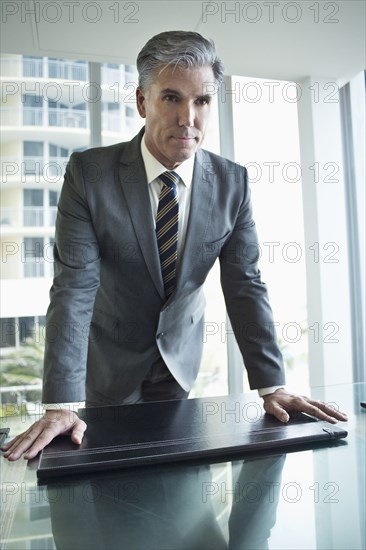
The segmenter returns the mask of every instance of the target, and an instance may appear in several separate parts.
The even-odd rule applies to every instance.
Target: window
[[[365,381],[365,345],[364,341],[365,327],[365,130],[366,114],[365,110],[366,80],[366,72],[362,72],[356,76],[341,89],[340,103],[342,120],[343,146],[343,156],[345,167],[345,188],[347,215],[347,223],[348,245],[350,266],[349,270],[350,280],[350,302],[352,333],[352,353],[353,381],[358,382]]]
[[[42,108],[43,104],[43,97],[38,95],[32,94],[25,94],[23,95],[22,104],[26,107],[35,107]]]
[[[53,144],[49,144],[49,157],[57,157],[58,155],[58,146]]]
[[[35,319],[32,315],[32,317],[23,317],[19,318],[19,337],[20,343],[22,343],[29,338],[34,338],[35,336]]]
[[[45,316],[27,316],[29,317],[11,318],[4,318],[0,319],[0,327],[1,333],[0,348],[10,348],[17,347],[28,339],[32,339],[39,342],[44,332],[43,328],[45,327]]]
[[[115,102],[109,102],[103,105],[103,106],[105,110],[110,111],[118,111],[120,110],[120,106],[119,103]]]
[[[129,107],[131,106],[126,105],[126,116],[130,118],[132,118],[136,116],[136,112],[135,108]]]
[[[76,61],[71,63],[71,79],[74,80],[85,81],[87,78],[87,63],[84,61]]]
[[[44,193],[43,189],[24,189],[23,191],[24,207],[23,211],[24,221],[24,226],[43,226],[44,222],[44,214],[43,209],[44,199],[43,197]]]
[[[49,206],[51,207],[55,207],[57,206],[58,198],[58,192],[54,191],[49,191]]]
[[[48,74],[49,78],[61,78],[61,72],[59,68],[62,64],[62,60],[58,60],[57,58],[48,58]]]
[[[228,362],[226,324],[226,308],[220,282],[220,268],[219,261],[217,261],[210,272],[205,282],[204,289],[206,300],[205,322],[202,336],[204,344],[201,365],[197,378],[189,397],[194,397],[224,395],[228,393]],[[212,110],[207,129],[203,146],[203,148],[219,155],[220,142],[219,135],[218,104],[216,99],[212,105]]]
[[[23,141],[23,156],[24,158],[23,165],[24,175],[30,175],[38,176],[42,173],[43,161],[43,142],[35,141]]]
[[[67,148],[53,144],[49,143],[49,157],[52,158],[56,158],[60,157],[67,158],[69,157],[69,151]]]
[[[15,347],[16,343],[16,318],[1,318],[0,321],[1,332],[1,336],[0,347],[3,348],[11,347]]]
[[[87,104],[85,103],[81,103],[74,105],[72,108],[75,110],[81,111],[79,110],[86,111],[87,109]]]
[[[137,86],[138,82],[138,75],[136,67],[132,65],[125,65],[125,80],[126,84],[130,86],[130,85]]]
[[[125,141],[131,139],[140,129],[143,125],[143,121],[138,114],[135,103],[135,92],[137,84],[136,71],[136,66],[130,65],[102,64],[101,69],[102,101],[102,145],[109,145],[121,141]]]
[[[86,61],[69,61],[61,59],[53,58],[48,58],[48,77],[56,79],[65,79],[83,81],[87,80],[88,72],[88,67]]]
[[[65,118],[64,110],[68,109],[66,104],[54,101],[48,101],[48,126],[65,126],[65,120],[67,120],[67,115]]]
[[[8,278],[13,283],[15,278],[19,277],[20,294],[11,283],[5,291],[13,294],[13,309],[4,312],[3,324],[6,338],[5,345],[9,347],[19,346],[22,341],[31,336],[37,321],[37,314],[46,312],[50,282],[45,278],[53,275],[52,249],[54,241],[53,234],[58,199],[66,163],[71,152],[85,150],[90,145],[89,108],[92,102],[83,101],[80,94],[69,100],[69,95],[65,93],[59,102],[47,96],[47,85],[56,79],[88,80],[89,76],[88,63],[52,58],[39,58],[35,60],[29,59],[27,71],[35,77],[32,85],[41,87],[39,94],[26,93],[22,97],[20,89],[18,99],[24,113],[23,124],[19,124],[18,136],[8,154],[21,162],[20,155],[32,162],[27,165],[29,178],[24,182],[15,182],[11,208],[23,213],[23,224],[22,233],[19,237],[19,258],[14,260],[15,266]],[[140,129],[144,123],[137,113],[134,97],[134,91],[137,84],[136,68],[132,65],[110,64],[102,67],[102,116],[106,115],[107,124],[103,128],[101,138],[104,146],[131,139]],[[211,395],[227,392],[227,370],[226,343],[220,333],[207,336],[200,377],[195,388],[196,395]],[[219,270],[217,265],[206,284],[206,295],[208,304],[207,319],[219,326],[225,319],[225,309],[219,279]],[[204,147],[219,153],[219,140],[217,108],[214,108],[212,129],[208,129]],[[21,317],[16,306],[20,295],[27,296]],[[43,169],[35,183],[32,178],[38,162]],[[37,126],[33,141],[30,136],[35,130],[28,127]],[[68,129],[58,132],[58,128]],[[9,266],[13,258],[9,258]]]
[[[59,193],[56,191],[51,191],[50,189],[48,198],[49,210],[49,216],[48,225],[50,226],[54,226],[55,224],[56,218],[57,208]]]
[[[62,126],[78,128],[86,128],[88,123],[87,103],[82,103],[70,106],[59,102],[49,101],[48,104],[49,109],[48,114],[48,122],[50,126]]]
[[[44,277],[44,259],[43,255],[44,245],[44,239],[40,237],[25,237],[23,243],[24,274],[24,277],[28,278],[39,277]]]
[[[54,228],[58,199],[68,158],[72,150],[83,151],[90,146],[89,110],[90,104],[82,91],[88,89],[84,82],[74,88],[75,93],[67,93],[65,80],[87,81],[89,77],[89,66],[87,62],[32,56],[19,56],[10,54],[11,63],[6,63],[7,76],[13,77],[16,84],[21,73],[27,79],[27,86],[17,86],[14,95],[8,94],[8,103],[1,105],[5,115],[9,113],[8,120],[4,116],[0,119],[3,125],[18,126],[12,135],[1,132],[1,141],[7,160],[21,167],[21,171],[11,177],[11,185],[1,188],[1,221],[9,223],[3,226],[2,242],[13,251],[3,263],[2,286],[3,291],[1,329],[2,333],[1,348],[20,347],[26,339],[36,333],[38,324],[43,324],[49,298],[50,279],[53,274],[53,256]],[[59,101],[55,101],[54,86],[63,91]],[[110,91],[109,103],[114,103],[114,91]],[[14,395],[9,393],[7,398],[15,399]],[[28,392],[21,397],[27,400]],[[119,141],[116,134],[112,141]],[[24,350],[17,350],[21,356]],[[21,117],[16,116],[19,109]],[[10,351],[5,349],[4,354]]]
[[[25,125],[38,126],[43,124],[43,97],[38,95],[28,94],[24,94],[22,99],[23,109],[23,124]]]
[[[23,76],[28,77],[37,77],[35,78],[43,77],[43,58],[35,56],[23,56]]]
[[[251,187],[254,215],[258,230],[260,249],[259,267],[262,273],[262,279],[268,286],[270,300],[273,310],[279,344],[285,360],[287,382],[291,386],[308,386],[308,368],[307,357],[308,351],[305,254],[299,140],[296,102],[287,101],[280,92],[272,99],[268,92],[271,81],[276,91],[286,86],[288,91],[293,83],[279,82],[235,76],[232,80],[232,87],[237,96],[233,102],[235,160],[241,164],[247,166]]]
[[[43,155],[43,142],[37,141],[24,141],[23,144],[23,152],[24,156],[35,157],[33,156],[42,157]]]

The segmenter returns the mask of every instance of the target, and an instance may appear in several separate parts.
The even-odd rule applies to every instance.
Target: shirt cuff
[[[85,406],[85,402],[71,402],[69,403],[58,403],[46,404],[42,404],[44,411],[49,410],[60,410],[62,409],[67,410],[73,412],[77,412],[79,408],[84,408]]]
[[[284,388],[284,386],[273,386],[269,387],[263,388],[258,389],[258,393],[260,397],[263,397],[265,395],[271,394],[275,392],[277,389]]]

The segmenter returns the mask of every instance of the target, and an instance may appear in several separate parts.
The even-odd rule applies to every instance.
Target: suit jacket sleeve
[[[251,389],[285,384],[282,356],[278,347],[272,312],[269,302],[266,286],[261,280],[257,262],[259,257],[259,246],[255,224],[252,218],[252,209],[247,174],[247,170],[243,168],[240,185],[243,185],[242,200],[238,212],[235,225],[229,239],[225,243],[220,253],[221,276],[221,282],[225,298],[227,310],[248,374]]]
[[[100,266],[99,247],[91,219],[79,156],[75,153],[70,157],[59,202],[56,223],[56,238],[54,250],[54,280],[50,292],[50,303],[47,314],[46,325],[46,340],[43,391],[43,401],[48,403],[59,402],[81,401],[85,399],[85,383],[89,330],[96,294],[99,284],[99,270]]]

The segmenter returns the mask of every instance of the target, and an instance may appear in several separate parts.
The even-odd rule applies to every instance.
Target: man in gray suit
[[[26,458],[32,458],[57,434],[70,432],[74,443],[80,443],[86,426],[72,409],[73,403],[85,400],[88,407],[187,397],[197,375],[202,354],[205,299],[201,288],[216,259],[220,260],[222,285],[228,313],[248,372],[251,389],[257,388],[263,397],[265,410],[284,422],[289,419],[288,410],[300,410],[332,422],[347,419],[344,415],[322,403],[288,393],[283,387],[285,381],[281,356],[273,329],[273,320],[266,289],[257,266],[258,242],[251,211],[250,193],[245,168],[201,149],[214,93],[223,78],[223,68],[212,43],[195,32],[162,32],[147,43],[138,56],[139,85],[136,94],[138,112],[146,121],[145,127],[131,142],[74,153],[70,159],[60,199],[56,225],[55,274],[47,320],[43,402],[47,405],[44,417],[6,446],[6,457],[14,461],[27,451]]]

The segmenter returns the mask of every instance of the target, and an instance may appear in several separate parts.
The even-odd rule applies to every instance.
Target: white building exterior
[[[134,66],[111,64],[99,65],[101,85],[89,81],[89,66],[87,62],[15,55],[3,55],[1,59],[2,70],[1,85],[1,168],[2,175],[0,220],[1,240],[1,348],[16,348],[26,337],[36,336],[38,327],[43,325],[49,299],[48,295],[52,280],[53,267],[52,262],[54,230],[58,199],[68,158],[73,151],[87,149],[90,145],[90,106],[98,101],[101,105],[102,144],[106,145],[130,139],[138,130],[141,125],[134,103],[134,92],[138,81]]]

